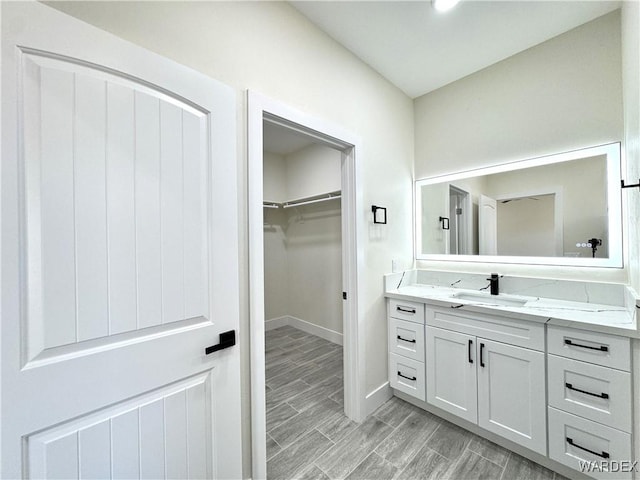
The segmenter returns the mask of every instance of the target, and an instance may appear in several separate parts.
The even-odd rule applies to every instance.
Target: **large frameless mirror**
[[[609,267],[622,267],[622,240],[620,174],[620,143],[614,143],[536,158],[516,161],[481,169],[418,180],[415,184],[416,238],[416,259],[421,260],[440,260]]]

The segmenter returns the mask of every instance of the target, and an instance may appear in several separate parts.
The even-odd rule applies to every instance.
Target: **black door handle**
[[[468,341],[468,362],[472,364],[473,363],[472,354],[472,346],[473,342],[470,338]]]
[[[418,379],[414,376],[415,377],[410,377],[403,375],[399,370],[397,373],[400,377],[413,381],[417,380]]]
[[[221,333],[219,337],[220,341],[220,344],[210,346],[205,349],[205,354],[208,355],[217,351],[228,348],[236,344],[236,337],[235,330],[231,330],[226,332]]]
[[[569,389],[577,392],[596,397],[604,399],[608,399],[609,395],[606,393],[602,393],[598,394],[583,390],[573,387],[572,383],[565,382],[565,386]]]
[[[480,365],[481,367],[485,367],[485,365],[483,359],[483,351],[485,346],[484,343],[481,343],[480,346]]]

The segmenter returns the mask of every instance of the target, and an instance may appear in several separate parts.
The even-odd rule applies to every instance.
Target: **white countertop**
[[[504,316],[554,325],[564,326],[640,338],[637,322],[638,309],[634,304],[629,308],[624,307],[537,297],[531,297],[516,295],[502,295],[498,297],[526,300],[524,306],[500,305],[493,303],[490,294],[486,293],[486,299],[472,300],[457,298],[453,296],[466,293],[478,295],[479,291],[428,285],[415,284],[387,291],[385,297],[431,304],[443,307],[457,308],[467,311]]]

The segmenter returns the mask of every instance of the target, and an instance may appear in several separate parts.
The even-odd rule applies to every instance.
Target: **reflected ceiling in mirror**
[[[622,235],[620,181],[620,143],[614,143],[442,176],[418,180],[415,186],[416,238],[416,259],[421,260],[436,260],[610,267],[622,267]]]

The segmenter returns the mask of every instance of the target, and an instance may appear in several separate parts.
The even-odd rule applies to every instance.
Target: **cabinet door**
[[[475,337],[434,327],[426,326],[426,354],[427,402],[446,411],[472,422],[477,422],[477,398]]]
[[[546,456],[545,368],[544,353],[478,338],[477,354],[478,362],[478,425],[483,428]]]

